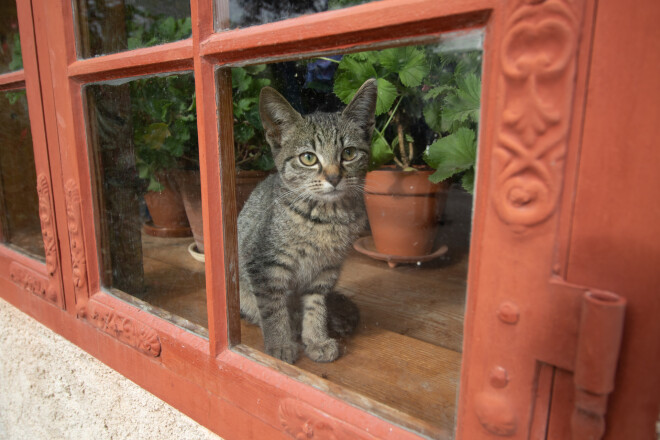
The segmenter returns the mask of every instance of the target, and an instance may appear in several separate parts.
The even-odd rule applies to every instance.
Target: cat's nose
[[[334,165],[326,167],[324,174],[326,181],[330,183],[334,188],[338,185],[341,179],[341,174],[338,166]]]
[[[325,176],[327,181],[334,187],[337,187],[341,179],[341,177],[338,172],[337,174],[328,174]]]

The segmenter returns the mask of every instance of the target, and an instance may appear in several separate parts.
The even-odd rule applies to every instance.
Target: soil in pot
[[[406,172],[396,169],[387,168],[367,173],[365,185],[365,201],[375,247],[382,254],[408,257],[429,255],[434,251],[433,247],[438,230],[438,218],[446,200],[449,184],[445,182],[435,184],[427,180],[434,170],[419,170]]]

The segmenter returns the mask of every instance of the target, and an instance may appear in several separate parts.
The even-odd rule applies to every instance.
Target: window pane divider
[[[3,91],[16,89],[25,88],[25,74],[23,69],[20,70],[0,75],[0,91]]]
[[[446,31],[483,27],[487,21],[495,2],[491,0],[424,0],[404,1],[394,0],[387,2],[375,2],[344,9],[313,14],[273,23],[215,33],[201,43],[201,55],[222,64],[233,63],[254,59],[263,62],[271,57],[284,54],[308,53],[316,51],[345,50],[355,46],[413,37],[417,40],[425,35],[437,35]],[[381,29],[385,27],[389,28],[386,36]]]
[[[192,38],[166,44],[103,56],[75,61],[68,66],[68,76],[82,82],[92,82],[115,79],[125,77],[186,70],[192,70],[193,66]]]

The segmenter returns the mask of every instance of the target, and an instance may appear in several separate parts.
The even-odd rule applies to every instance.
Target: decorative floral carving
[[[503,40],[500,60],[502,70],[504,90],[504,101],[497,139],[496,192],[494,200],[496,209],[501,219],[509,224],[522,228],[543,222],[555,211],[561,186],[561,177],[568,133],[570,106],[573,93],[577,46],[577,20],[571,8],[562,0],[549,0],[536,4],[522,3],[511,15]]]
[[[99,303],[93,300],[89,300],[84,307],[79,310],[79,316],[88,319],[86,320],[102,331],[139,350],[155,357],[159,356],[161,351],[161,345],[157,333],[151,328],[120,313],[109,307]]]
[[[280,403],[278,412],[281,425],[289,435],[297,440],[319,439],[326,440],[341,440],[345,439],[368,440],[374,440],[373,436],[367,434],[348,424],[299,401],[292,399],[285,399]]]
[[[52,213],[50,190],[50,184],[46,175],[42,173],[37,177],[37,189],[39,204],[39,216],[41,224],[41,228],[44,245],[47,271],[49,278],[47,290],[48,291],[47,298],[53,298],[55,303],[59,305],[63,303],[59,293],[58,284],[56,274],[58,266],[58,254],[56,234]]]
[[[10,277],[13,283],[30,292],[55,304],[59,304],[57,294],[55,290],[49,288],[49,280],[42,275],[16,262],[12,262],[9,269]]]
[[[79,190],[74,180],[69,180],[65,186],[67,217],[67,225],[69,232],[69,239],[71,251],[74,287],[76,294],[76,298],[80,298],[79,293],[87,296],[86,288],[87,284],[86,259],[84,247],[84,240],[82,232],[82,222]]]
[[[45,174],[39,174],[37,181],[37,189],[39,201],[39,215],[46,256],[46,266],[49,275],[54,275],[57,269],[57,254],[56,239],[52,217],[50,190],[49,181]]]

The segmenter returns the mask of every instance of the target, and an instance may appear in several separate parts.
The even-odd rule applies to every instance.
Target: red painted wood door
[[[496,59],[495,80],[501,96],[483,117],[495,122],[482,133],[481,169],[478,185],[473,243],[480,251],[472,258],[459,415],[458,437],[465,439],[503,437],[522,439],[654,439],[660,399],[660,343],[660,332],[657,264],[660,257],[660,226],[657,126],[660,91],[657,83],[660,5],[656,1],[631,4],[620,0],[600,3],[586,2],[582,10],[573,2],[549,1],[523,6],[509,15]]]

